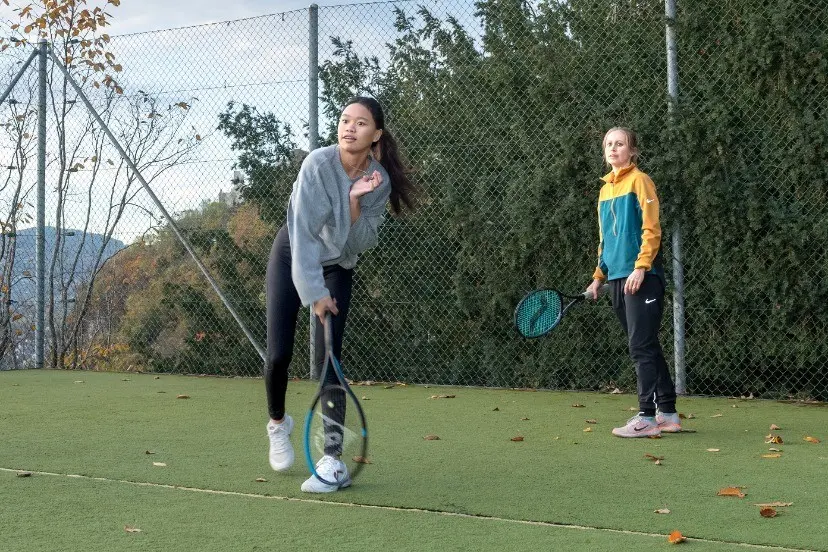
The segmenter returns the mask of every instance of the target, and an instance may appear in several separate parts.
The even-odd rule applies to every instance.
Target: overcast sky
[[[112,17],[108,31],[109,35],[116,35],[151,31],[227,21],[272,14],[295,10],[306,9],[313,3],[322,6],[331,6],[347,4],[365,3],[369,0],[270,0],[122,0],[118,8],[110,6],[107,11]],[[10,0],[11,7],[6,7],[0,2],[0,17],[9,18],[13,16],[12,7],[28,5],[28,0]],[[103,0],[88,0],[89,7],[103,6]]]

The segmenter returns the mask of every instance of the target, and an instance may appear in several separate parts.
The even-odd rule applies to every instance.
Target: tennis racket
[[[304,436],[304,445],[306,461],[312,475],[327,485],[334,485],[341,488],[349,486],[352,479],[358,475],[367,461],[367,441],[368,437],[365,416],[357,398],[348,385],[339,363],[333,352],[333,334],[331,314],[327,312],[324,323],[325,359],[320,376],[320,387],[311,404],[305,421]],[[333,481],[326,480],[317,472],[316,467],[320,459],[325,455],[336,457],[346,465],[347,473],[341,479]],[[325,382],[329,370],[335,372],[337,383]]]
[[[519,333],[525,338],[538,338],[547,334],[558,325],[569,308],[587,298],[589,291],[575,296],[565,295],[555,289],[540,289],[528,293],[518,304],[514,313],[514,323]],[[604,284],[598,291],[599,297],[608,291],[610,285]],[[570,300],[567,304],[563,306],[565,300]]]

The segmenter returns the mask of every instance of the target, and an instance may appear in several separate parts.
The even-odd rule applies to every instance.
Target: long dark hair
[[[359,104],[367,108],[371,113],[377,128],[383,131],[379,140],[372,145],[372,153],[389,175],[392,187],[389,199],[393,214],[400,214],[404,203],[408,210],[415,209],[415,197],[417,190],[415,185],[408,175],[413,171],[404,164],[396,141],[392,134],[385,126],[384,112],[379,102],[375,99],[370,97],[358,96],[347,101],[344,107],[354,104]]]

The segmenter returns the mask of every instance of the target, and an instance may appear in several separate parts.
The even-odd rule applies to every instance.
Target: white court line
[[[0,467],[0,471],[14,473],[26,472],[37,475],[62,477],[101,482],[126,484],[139,487],[146,487],[227,496],[306,503],[310,504],[360,508],[399,512],[420,513],[438,516],[490,521],[523,525],[591,531],[666,539],[664,534],[561,523],[513,519],[494,516],[465,514],[454,512],[406,507],[398,507],[291,497],[198,488],[157,483],[134,481],[79,475],[5,468]],[[815,549],[793,548],[779,546],[744,543],[732,541],[687,537],[688,542],[701,542],[715,544],[727,544],[757,550],[769,550],[783,552],[824,552]]]

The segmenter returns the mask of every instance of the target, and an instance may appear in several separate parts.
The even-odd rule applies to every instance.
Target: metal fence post
[[[674,285],[673,300],[674,354],[676,393],[681,394],[686,394],[685,335],[684,275],[683,273],[681,228],[679,222],[674,222],[672,234],[673,276]],[[665,0],[667,66],[670,124],[674,124],[675,106],[678,99],[678,72],[676,34],[675,28],[676,18],[676,0]]]
[[[47,43],[44,39],[38,42],[38,142],[36,208],[36,309],[35,350],[35,368],[43,369],[45,356],[45,342],[44,338],[45,320],[45,197],[46,159],[46,124],[47,102]]]
[[[318,121],[318,4],[311,4],[309,8],[309,102],[308,127],[309,151],[315,150],[319,146]],[[317,322],[313,314],[313,310],[311,305],[309,319],[309,373],[311,379],[318,379],[320,369],[317,361],[316,334]]]

